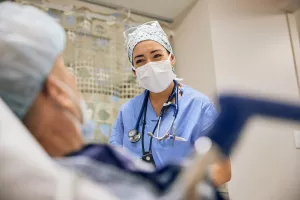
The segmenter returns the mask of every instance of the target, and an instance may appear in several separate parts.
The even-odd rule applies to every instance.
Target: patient
[[[161,191],[166,190],[174,181],[181,170],[181,165],[168,166],[160,171],[148,170],[139,167],[133,159],[124,153],[112,147],[104,145],[96,145],[84,146],[82,130],[86,124],[86,110],[76,87],[76,80],[68,71],[61,56],[65,47],[65,33],[62,27],[52,18],[35,8],[28,6],[23,6],[13,3],[0,3],[0,96],[51,157],[58,158],[57,162],[67,167],[73,168],[86,174],[91,178],[99,182],[103,182],[123,199],[136,199],[140,198],[147,199],[145,195],[159,195]],[[139,194],[130,192],[131,187],[139,188]],[[152,190],[147,189],[149,184],[156,188]],[[130,180],[132,185],[127,185]],[[64,158],[67,154],[70,157]],[[154,190],[159,192],[154,194]]]
[[[80,125],[83,121],[79,100],[80,96],[76,89],[76,85],[75,78],[70,74],[65,66],[61,55],[65,47],[65,33],[62,27],[51,18],[40,11],[32,7],[25,7],[10,3],[1,3],[0,10],[0,96],[24,124],[43,147],[51,156],[57,157],[81,149],[83,145],[83,140],[80,129]]]

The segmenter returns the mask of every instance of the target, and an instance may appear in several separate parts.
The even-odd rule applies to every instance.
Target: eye
[[[160,54],[156,54],[152,57],[156,59],[157,59],[163,56]]]
[[[144,59],[140,59],[136,61],[136,64],[140,64],[140,63],[144,62]]]

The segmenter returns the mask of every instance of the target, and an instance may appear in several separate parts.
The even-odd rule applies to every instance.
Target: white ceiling
[[[135,13],[147,16],[152,17],[158,18],[170,22],[174,20],[176,16],[177,16],[186,10],[191,5],[198,0],[86,0],[84,1],[88,1],[112,7],[123,7],[131,9],[132,12]]]

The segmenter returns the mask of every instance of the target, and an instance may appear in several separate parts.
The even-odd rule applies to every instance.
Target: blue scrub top
[[[184,137],[187,141],[177,141],[176,139],[173,146],[173,140],[167,139],[160,141],[153,139],[152,146],[152,153],[157,168],[161,168],[167,164],[180,162],[181,161],[190,154],[193,149],[193,145],[197,138],[203,135],[208,128],[212,125],[217,115],[215,108],[209,99],[201,93],[187,86],[182,85],[181,90],[181,96],[179,100],[179,111],[176,119],[174,125],[176,128],[176,136]],[[128,132],[134,128],[138,118],[145,95],[145,93],[140,94],[123,105],[120,110],[116,121],[113,128],[109,142],[115,146],[120,146],[127,149],[139,157],[142,157],[142,138],[136,143],[131,143],[128,136]],[[149,149],[150,138],[147,133],[153,131],[158,119],[149,98],[147,106],[147,110],[144,143],[146,153]],[[171,124],[174,112],[174,108],[169,108],[164,114],[161,124],[159,136],[163,136]],[[139,132],[142,133],[142,120],[140,120]]]

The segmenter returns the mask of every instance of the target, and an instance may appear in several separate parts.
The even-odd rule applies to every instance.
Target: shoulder
[[[197,106],[201,105],[202,109],[203,108],[210,106],[213,106],[213,104],[209,98],[207,96],[200,92],[186,85],[182,85],[183,96],[184,95],[189,98],[188,99],[189,103],[199,105]]]

